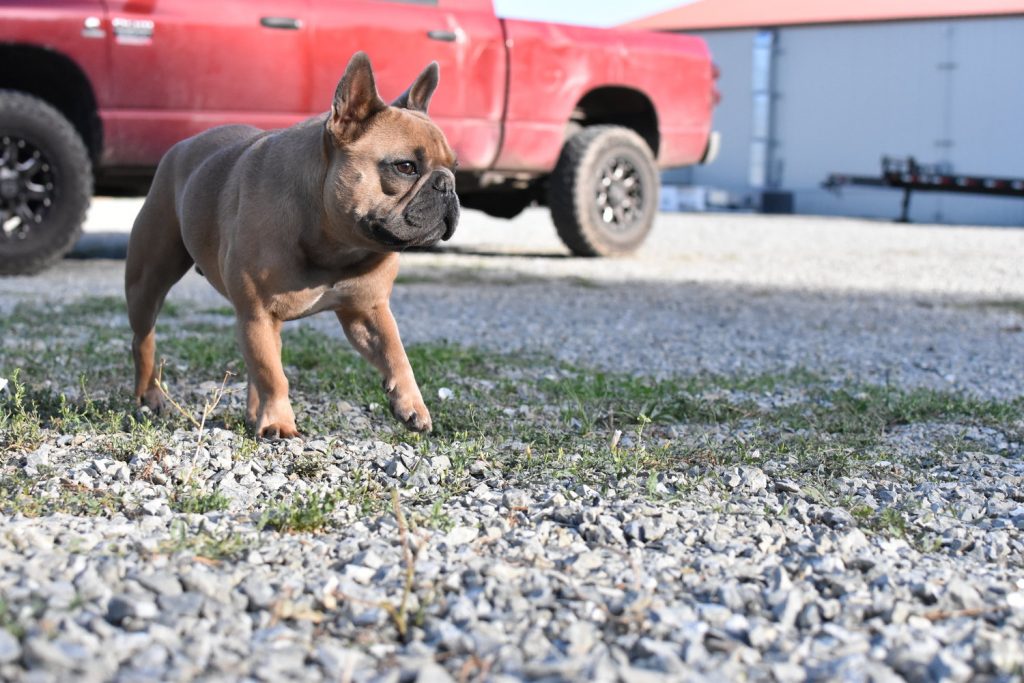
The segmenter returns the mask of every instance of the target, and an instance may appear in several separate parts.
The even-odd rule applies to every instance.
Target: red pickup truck
[[[338,78],[352,53],[364,49],[371,57],[383,97],[392,98],[432,59],[441,64],[441,83],[430,112],[446,133],[461,162],[457,189],[464,206],[510,218],[535,201],[549,206],[560,237],[578,255],[612,255],[635,249],[649,232],[657,208],[658,168],[701,163],[713,155],[712,111],[718,97],[713,64],[703,40],[677,35],[595,29],[497,18],[489,0],[31,0],[0,0],[0,274],[37,271],[74,246],[93,192],[120,195],[144,195],[159,159],[174,142],[220,124],[245,123],[266,128],[285,127],[327,109]]]

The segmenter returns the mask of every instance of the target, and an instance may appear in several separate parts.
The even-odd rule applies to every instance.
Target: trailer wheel
[[[548,199],[552,217],[560,238],[576,256],[612,256],[626,254],[636,249],[644,240],[651,229],[658,205],[659,178],[653,156],[646,142],[632,130],[620,126],[601,125],[584,128],[567,141],[550,179]]]
[[[41,99],[16,91],[0,90],[0,275],[27,274],[39,271],[68,252],[78,239],[92,193],[92,171],[89,157],[80,135],[62,114]]]

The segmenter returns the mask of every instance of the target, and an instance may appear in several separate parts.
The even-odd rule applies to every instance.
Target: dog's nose
[[[450,194],[454,192],[454,181],[450,174],[442,171],[439,171],[434,174],[432,181],[432,186],[435,190],[444,194]]]

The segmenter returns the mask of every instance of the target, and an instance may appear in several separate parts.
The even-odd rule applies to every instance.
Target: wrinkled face
[[[461,211],[455,190],[455,156],[440,129],[421,112],[391,107],[375,115],[359,137],[344,147],[335,149],[324,191],[335,196],[324,199],[347,212],[345,223],[352,226],[356,240],[375,250],[398,251],[411,247],[429,246],[452,237]]]

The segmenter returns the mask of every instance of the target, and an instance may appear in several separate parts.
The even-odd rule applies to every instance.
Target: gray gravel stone
[[[126,595],[116,595],[109,600],[107,611],[107,620],[118,625],[130,618],[141,619],[151,619],[157,616],[158,612],[156,604],[150,600],[136,596]]]
[[[310,395],[297,374],[293,387],[297,411],[315,425],[326,414],[343,426],[309,439],[257,445],[224,428],[207,429],[199,449],[192,429],[178,429],[170,443],[113,456],[110,441],[84,426],[67,435],[44,429],[42,444],[13,454],[0,475],[32,477],[32,497],[57,499],[85,491],[131,502],[95,515],[9,515],[0,520],[0,593],[4,599],[0,637],[0,678],[7,680],[448,680],[833,680],[1013,680],[1024,665],[1024,470],[1019,429],[995,429],[980,419],[891,424],[874,447],[847,447],[842,436],[795,428],[771,448],[757,442],[757,418],[626,427],[613,395],[607,413],[559,422],[566,408],[523,393],[494,408],[496,418],[582,432],[620,425],[619,454],[644,447],[652,470],[594,481],[578,475],[595,453],[559,453],[557,475],[534,476],[539,446],[496,437],[467,452],[434,434],[403,441],[383,404],[355,405],[356,397]],[[606,261],[562,258],[546,217],[531,209],[515,224],[539,255],[502,254],[496,225],[485,222],[456,236],[479,253],[408,253],[391,303],[409,345],[440,340],[547,360],[447,382],[441,401],[434,377],[419,377],[436,423],[496,382],[576,379],[560,362],[647,378],[788,376],[794,370],[815,372],[831,388],[859,384],[959,391],[1001,401],[1021,396],[1022,318],[1014,302],[1024,297],[1021,235],[1010,231],[878,225],[868,222],[730,215],[661,217],[649,244],[635,257]],[[123,297],[123,268],[120,263],[68,262],[42,276],[0,281],[0,313],[44,297],[65,305],[84,293]],[[283,533],[261,524],[264,509],[327,490],[342,494],[326,529]],[[197,325],[221,325],[230,341],[231,321],[207,311],[224,304],[199,276],[190,272],[171,295],[179,316],[160,335]],[[691,397],[767,409],[819,406],[804,386],[773,385]],[[169,501],[191,486],[229,498],[228,508],[195,515],[172,511]],[[220,384],[184,376],[169,353],[168,375],[191,406]],[[390,489],[398,488],[408,523],[406,550],[390,509]],[[233,378],[225,415],[244,415],[244,383]],[[332,315],[296,323],[343,339]],[[743,443],[743,457],[717,459],[719,445]],[[404,601],[407,631],[400,636],[394,610]],[[0,338],[0,355],[22,342],[16,334]],[[406,594],[406,551],[416,558]],[[125,327],[119,307],[109,325]],[[128,352],[127,337],[110,342]]]
[[[22,650],[19,640],[6,630],[0,628],[0,664],[4,664],[16,661],[21,655]]]

